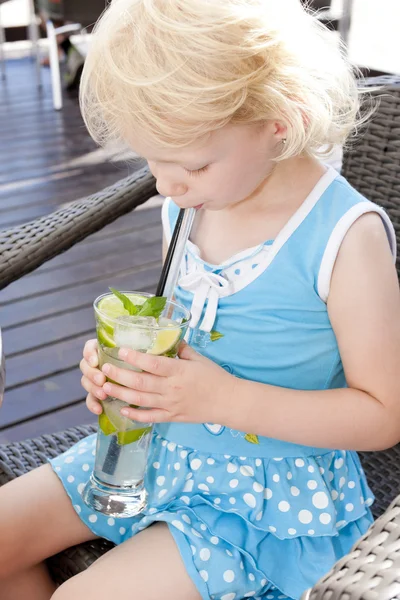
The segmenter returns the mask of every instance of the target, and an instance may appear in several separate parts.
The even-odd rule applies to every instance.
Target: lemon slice
[[[172,329],[163,329],[157,333],[156,339],[153,345],[147,352],[147,353],[155,355],[160,355],[165,354],[171,350],[176,345],[179,340],[181,333],[180,329],[170,328]]]
[[[129,312],[124,307],[120,299],[111,293],[103,298],[98,304],[97,307],[98,311],[103,314],[98,315],[99,321],[101,321],[103,328],[109,335],[113,336],[114,324],[114,320],[119,317],[124,316],[128,316]],[[133,304],[141,306],[147,299],[147,297],[138,295],[137,294],[127,293],[126,295],[133,303]],[[110,320],[107,319],[108,316]]]
[[[119,445],[127,445],[131,443],[139,440],[145,435],[151,431],[151,427],[143,427],[145,428],[140,428],[126,431],[118,432],[117,436],[117,440]]]
[[[124,307],[121,301],[118,297],[111,293],[105,296],[99,303],[97,307],[99,311],[105,314],[106,316],[114,319],[120,316],[129,315],[129,313]],[[133,304],[138,305],[143,305],[147,298],[146,296],[142,296],[135,294],[129,293],[124,294],[131,300]]]
[[[103,327],[99,328],[97,332],[98,342],[102,345],[111,348],[117,347],[112,336],[112,332],[111,334]]]
[[[117,430],[111,422],[105,413],[104,412],[99,415],[98,423],[101,430],[106,436],[116,432]]]
[[[121,301],[113,294],[109,294],[100,301],[96,309],[103,314],[98,316],[98,321],[100,325],[97,332],[99,343],[110,348],[116,347],[113,337],[114,331],[114,320],[119,317],[129,315],[129,312],[124,307]],[[142,305],[146,301],[147,297],[129,293],[125,295],[136,305]],[[110,320],[107,319],[108,316]]]

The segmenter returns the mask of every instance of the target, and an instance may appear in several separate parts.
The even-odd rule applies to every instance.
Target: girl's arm
[[[398,281],[385,231],[380,217],[372,212],[358,219],[346,235],[339,252],[332,277],[328,305],[328,313],[337,339],[346,377],[349,388],[318,391],[299,391],[238,379],[234,383],[234,398],[229,397],[224,422],[228,427],[314,447],[365,450],[378,450],[393,446],[400,441],[400,298]]]

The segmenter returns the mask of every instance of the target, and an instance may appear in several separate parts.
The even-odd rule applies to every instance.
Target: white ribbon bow
[[[194,293],[191,310],[192,316],[190,323],[191,328],[196,327],[200,319],[206,300],[208,300],[204,317],[200,326],[200,330],[207,332],[211,332],[216,316],[219,298],[228,294],[230,283],[223,276],[210,272],[195,272],[183,276],[179,281],[179,286],[185,290],[190,291]]]

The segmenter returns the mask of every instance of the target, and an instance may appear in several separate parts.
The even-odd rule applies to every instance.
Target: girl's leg
[[[14,576],[7,580],[0,580],[1,590],[1,598],[17,600],[49,600],[57,587],[51,579],[47,570],[45,563],[40,563],[34,567],[18,574],[17,578]]]
[[[44,559],[68,547],[97,538],[78,517],[60,481],[49,465],[44,465],[0,487],[0,580],[1,600],[21,600],[29,597],[30,600],[45,600],[50,597],[54,587],[45,567],[39,565]],[[30,588],[29,595],[23,592]]]
[[[128,598],[132,600],[202,600],[192,581],[187,573],[175,542],[165,523],[156,523],[122,544],[114,548],[95,562],[89,569],[64,583],[53,595],[52,600],[110,600],[110,598]]]

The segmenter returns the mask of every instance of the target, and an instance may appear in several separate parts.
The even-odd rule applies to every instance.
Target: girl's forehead
[[[150,161],[172,163],[183,162],[189,158],[200,158],[211,150],[215,149],[215,136],[212,134],[205,139],[193,142],[181,148],[170,148],[157,145],[146,139],[145,134],[132,136],[130,145],[136,153]]]
[[[210,155],[218,155],[225,152],[231,148],[233,143],[239,140],[243,142],[243,138],[247,136],[249,132],[247,128],[235,125],[227,125],[222,128],[211,132],[207,136],[193,142],[181,148],[170,148],[158,146],[147,139],[145,134],[130,136],[130,145],[137,154],[149,161],[164,163],[175,163],[186,162],[189,160],[201,160],[206,158],[210,158]]]

